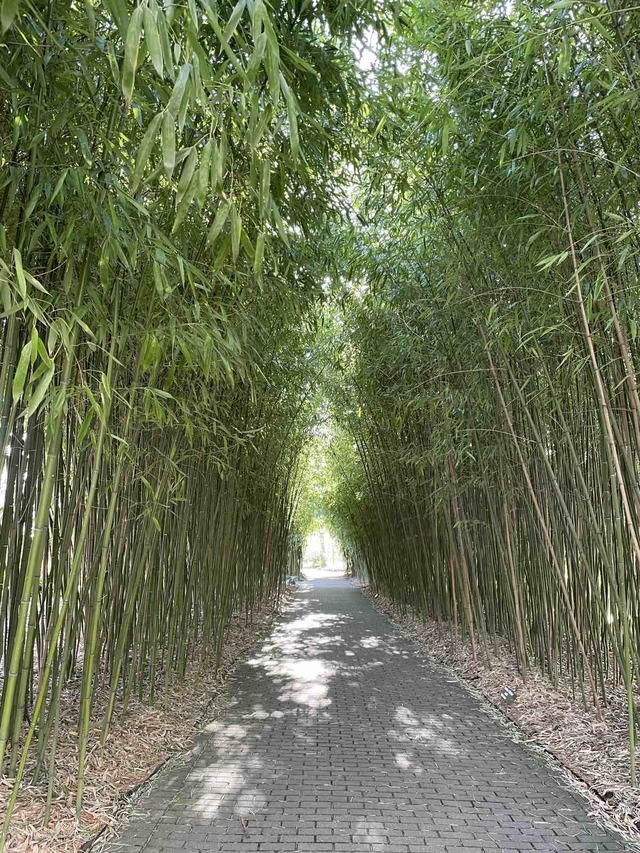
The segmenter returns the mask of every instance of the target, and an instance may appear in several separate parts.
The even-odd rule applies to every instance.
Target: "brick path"
[[[461,686],[424,662],[415,650],[346,580],[318,580],[301,585],[293,604],[261,647],[236,671],[230,687],[228,710],[201,735],[196,749],[181,765],[162,772],[135,806],[134,816],[119,841],[104,848],[109,853],[164,853],[181,850],[191,853],[305,853],[428,853],[462,851],[623,851],[624,846],[605,834],[587,818],[584,801],[564,787],[538,756],[511,741],[508,735]]]

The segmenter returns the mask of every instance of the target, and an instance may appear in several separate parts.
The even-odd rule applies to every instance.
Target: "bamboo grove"
[[[80,816],[92,714],[97,688],[108,697],[100,719],[104,743],[115,715],[124,715],[132,695],[154,702],[195,656],[215,667],[230,615],[277,595],[287,574],[296,573],[302,550],[294,515],[299,485],[299,458],[312,417],[313,370],[308,345],[320,288],[307,260],[311,243],[332,213],[343,135],[358,89],[346,95],[354,61],[347,42],[360,28],[379,25],[377,4],[269,3],[262,0],[169,2],[109,0],[72,3],[2,0],[0,46],[0,244],[1,250],[0,457],[3,461],[0,527],[0,652],[4,674],[0,720],[0,769],[16,779],[0,842],[3,847],[21,779],[47,785],[49,805],[58,794],[55,769],[61,694],[71,685],[79,690],[77,811]]]
[[[561,2],[451,4],[434,0],[414,6],[411,26],[380,52],[373,97],[371,138],[359,173],[354,226],[336,245],[337,286],[347,310],[335,324],[341,364],[328,383],[340,429],[333,460],[337,481],[330,495],[330,510],[354,570],[368,574],[376,589],[465,634],[479,660],[490,660],[493,636],[509,639],[524,679],[533,664],[554,680],[569,678],[586,703],[600,709],[615,685],[626,687],[631,781],[636,784],[637,685],[640,672],[640,401],[638,379],[640,140],[637,121],[640,13],[634,6],[613,0],[601,4]]]
[[[627,690],[631,783],[636,783],[637,684],[640,673],[640,393],[637,380],[640,169],[639,105],[640,11],[621,0],[451,3],[444,0],[333,2],[117,0],[0,0],[0,653],[3,673],[0,718],[0,770],[16,780],[0,848],[23,780],[46,786],[48,806],[59,794],[55,770],[62,695],[72,687],[78,694],[76,811],[80,817],[91,733],[98,721],[104,742],[134,696],[153,703],[196,659],[215,667],[231,614],[274,598],[300,563],[302,533],[319,495],[301,482],[307,444],[327,410],[335,421],[331,487],[322,495],[352,568],[392,598],[464,633],[478,660],[489,660],[494,637],[510,641],[523,678],[537,665],[554,681],[569,678],[597,714],[614,688]],[[355,66],[365,44],[373,46],[374,61]]]

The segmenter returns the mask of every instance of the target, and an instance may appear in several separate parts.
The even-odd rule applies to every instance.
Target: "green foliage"
[[[640,614],[637,591],[639,548],[640,398],[637,391],[638,227],[637,46],[638,11],[621,5],[536,2],[458,4],[429,0],[413,5],[410,24],[382,48],[370,96],[369,141],[360,170],[354,224],[337,246],[337,296],[347,308],[338,338],[343,360],[330,386],[338,422],[352,438],[338,453],[344,461],[337,508],[344,537],[378,589],[466,632],[478,657],[490,655],[486,636],[503,635],[514,645],[523,678],[532,659],[556,681],[560,673],[585,681],[593,703],[604,702],[612,684],[622,681],[628,690],[631,781],[635,780],[635,692],[640,662]]]
[[[326,502],[327,492],[331,487],[327,462],[327,453],[331,436],[325,431],[319,433],[316,431],[307,445],[304,455],[304,465],[301,477],[301,486],[299,500],[296,512],[296,522],[302,542],[310,535],[326,526]]]
[[[640,667],[640,517],[640,393],[637,386],[639,288],[638,10],[619,3],[417,1],[411,4],[191,0],[183,5],[108,0],[69,7],[3,1],[1,7],[0,104],[0,451],[7,483],[0,516],[0,651],[5,669],[0,720],[0,764],[16,777],[49,775],[52,801],[61,690],[80,677],[78,814],[95,683],[110,685],[105,731],[134,692],[153,701],[156,683],[179,677],[198,643],[205,657],[219,655],[229,614],[278,593],[287,574],[297,573],[305,536],[321,522],[339,535],[351,570],[398,600],[467,633],[477,656],[490,656],[488,637],[502,635],[512,643],[524,678],[533,660],[554,679],[568,673],[598,707],[618,681],[627,686],[632,782],[635,778],[635,691]],[[364,42],[378,43],[375,68],[359,74],[353,56]]]
[[[286,575],[295,572],[302,552],[294,518],[302,450],[314,415],[310,391],[316,368],[309,358],[315,307],[324,295],[311,266],[314,243],[335,214],[335,190],[359,97],[349,42],[361,27],[383,25],[378,4],[271,3],[259,1],[125,4],[115,0],[73,6],[3,2],[1,7],[3,41],[0,62],[0,292],[2,300],[0,371],[0,458],[5,459],[6,492],[0,511],[0,652],[5,670],[0,719],[0,767],[17,777],[0,844],[4,844],[20,781],[28,769],[36,781],[54,772],[60,696],[70,680],[80,677],[78,815],[82,815],[83,777],[95,683],[110,685],[104,738],[116,711],[124,713],[132,692],[152,700],[160,672],[166,684],[181,676],[197,645],[216,662],[230,613],[279,593]],[[51,774],[48,808],[59,784]]]

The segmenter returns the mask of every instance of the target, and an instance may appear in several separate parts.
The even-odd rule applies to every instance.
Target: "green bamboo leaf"
[[[192,177],[187,189],[185,191],[178,206],[175,219],[172,228],[172,233],[175,233],[184,220],[195,195],[197,191],[197,178]]]
[[[154,68],[159,76],[163,77],[164,65],[163,54],[159,32],[155,17],[148,5],[144,10],[143,16],[145,41]]]
[[[46,288],[41,284],[41,282],[27,271],[24,271],[24,275],[29,284],[30,284],[36,289],[41,292],[46,294],[47,292]]]
[[[79,326],[91,339],[95,339],[97,337],[94,333],[90,328],[82,319],[80,315],[76,312],[72,312],[72,316],[75,321]]]
[[[117,25],[120,36],[124,40],[126,37],[129,20],[129,16],[125,0],[105,0],[105,5],[113,17]]]
[[[78,444],[81,446],[89,432],[95,414],[92,408],[89,408],[84,418],[78,431],[77,438]]]
[[[22,263],[22,258],[21,253],[17,248],[13,248],[13,255],[19,294],[24,300],[27,295],[27,288],[26,279]]]
[[[254,49],[251,55],[246,71],[248,78],[253,81],[263,62],[266,54],[267,42],[267,34],[263,32],[257,36],[255,43]]]
[[[273,199],[271,199],[271,215],[281,238],[287,247],[290,247],[290,242],[286,227],[277,205]]]
[[[163,119],[163,113],[159,113],[153,117],[141,142],[136,161],[132,188],[135,193],[142,179],[143,174],[154,146],[160,125]]]
[[[202,150],[197,177],[197,200],[199,207],[203,207],[205,202],[209,185],[211,169],[210,167],[212,154],[214,149],[214,145],[213,140],[209,139]]]
[[[300,151],[299,135],[298,130],[297,118],[299,110],[295,96],[281,74],[281,86],[286,98],[287,110],[287,114],[289,125],[289,134],[291,150],[293,155],[294,161],[298,158]]]
[[[130,103],[134,89],[135,81],[135,77],[137,69],[144,10],[142,6],[138,5],[134,10],[129,23],[125,43],[124,56],[122,68],[122,91],[126,102]]]
[[[442,153],[445,154],[447,153],[449,141],[449,132],[450,130],[449,119],[450,118],[446,117],[442,125],[442,134],[441,139]]]
[[[152,388],[148,391],[163,399],[174,400],[175,398],[173,395],[163,389],[157,388]]]
[[[161,47],[163,60],[164,70],[169,77],[173,80],[175,76],[174,63],[165,17],[161,11],[157,11],[156,21]]]
[[[102,401],[105,408],[111,403],[112,399],[113,391],[108,375],[102,372],[100,379],[100,385]]]
[[[41,404],[53,379],[55,371],[54,365],[51,364],[43,375],[31,394],[25,412],[25,417],[28,419],[34,414]]]
[[[263,264],[265,245],[265,236],[264,232],[260,232],[257,238],[256,243],[253,268],[254,275],[258,281],[262,281]]]
[[[143,345],[142,356],[141,362],[143,371],[146,372],[158,363],[161,352],[159,343],[156,335],[152,333],[148,333],[145,337]]]
[[[197,163],[197,152],[195,147],[190,148],[181,171],[177,189],[177,204],[179,205],[187,190],[191,182]]]
[[[227,45],[236,28],[246,8],[246,0],[239,0],[234,7],[223,32],[222,37],[222,42]]]
[[[240,214],[235,204],[232,204],[230,209],[231,217],[231,236],[232,256],[234,263],[237,259],[239,254],[240,242],[242,231],[242,222]]]
[[[191,69],[190,63],[185,63],[181,67],[166,108],[167,112],[175,119],[178,117],[183,101]]]
[[[0,269],[0,293],[2,304],[3,312],[6,316],[10,312],[13,306],[13,300],[10,286],[9,285],[9,277],[1,267]]]
[[[89,167],[93,164],[93,157],[92,157],[87,136],[83,128],[79,127],[74,130],[80,144],[80,147],[83,158]]]
[[[251,10],[252,32],[252,37],[255,42],[258,37],[264,30],[264,19],[267,13],[265,7],[264,0],[254,0]]]
[[[171,179],[176,163],[175,120],[171,113],[167,111],[163,116],[161,133],[162,141],[162,152],[164,169],[168,179]]]
[[[89,29],[89,35],[92,42],[95,38],[95,10],[91,1],[92,0],[83,0],[84,8],[87,16],[87,20]]]
[[[210,172],[210,182],[213,190],[217,190],[221,188],[222,184],[223,170],[224,166],[219,148],[213,140],[212,145],[210,163],[211,167]]]
[[[264,159],[261,166],[260,181],[260,209],[261,217],[264,217],[265,213],[269,208],[270,185],[271,175],[271,164],[268,159]]]
[[[196,6],[195,0],[187,0],[187,3],[189,11],[189,22],[193,28],[194,32],[197,33],[199,29],[199,17],[198,10]]]
[[[19,6],[19,0],[3,0],[0,9],[0,25],[3,33],[5,32],[12,24],[17,14]]]
[[[165,286],[161,267],[157,260],[154,259],[153,264],[153,270],[154,282],[156,291],[161,298],[163,298],[165,294]]]
[[[107,57],[113,80],[116,86],[120,89],[120,69],[114,46],[111,42],[108,42],[107,47]]]
[[[92,409],[97,416],[99,421],[104,422],[104,408],[101,404],[96,398],[91,388],[87,386],[85,389],[85,392],[89,400]]]
[[[27,375],[31,362],[31,358],[33,346],[32,340],[29,340],[22,349],[20,356],[14,375],[12,386],[12,398],[15,403],[20,397],[24,389]]]
[[[34,187],[34,188],[28,203],[25,208],[24,215],[24,219],[28,221],[30,218],[40,198],[42,191],[43,187],[40,183]]]
[[[0,79],[2,79],[10,89],[17,89],[18,85],[14,78],[11,77],[7,72],[7,70],[0,65]]]
[[[53,361],[49,355],[48,348],[42,340],[38,337],[36,344],[37,348],[37,352],[42,362],[46,369],[50,369],[53,365]]]
[[[264,60],[271,93],[272,102],[276,104],[279,98],[280,92],[280,58],[278,41],[273,27],[268,18],[265,18],[265,31],[267,35],[265,58]]]
[[[208,241],[210,244],[214,242],[222,230],[229,214],[231,203],[224,199],[219,206],[215,217],[208,234]]]
[[[537,262],[537,265],[541,271],[545,271],[549,269],[553,266],[562,264],[569,256],[569,252],[565,250],[561,253],[548,256]]]
[[[34,365],[38,357],[38,351],[41,344],[36,324],[34,324],[32,328],[31,337],[31,364]]]

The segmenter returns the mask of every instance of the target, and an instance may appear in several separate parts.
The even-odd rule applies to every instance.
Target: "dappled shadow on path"
[[[303,582],[271,633],[230,679],[228,707],[220,718],[206,727],[186,764],[166,772],[138,807],[142,816],[123,838],[125,851],[132,838],[149,840],[149,849],[177,846],[182,838],[186,850],[225,851],[354,851],[444,849],[444,838],[454,843],[451,849],[500,849],[504,842],[512,850],[514,839],[530,850],[574,849],[554,846],[577,834],[595,832],[568,792],[559,787],[538,760],[514,744],[459,685],[418,658],[412,644],[400,637],[347,580],[329,576]],[[581,845],[580,850],[615,849]]]

